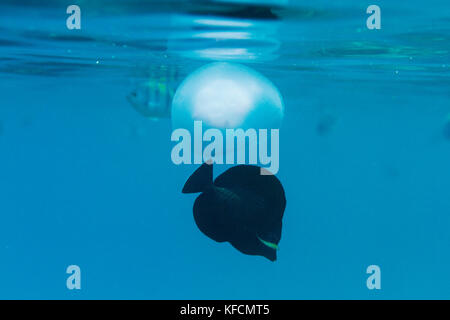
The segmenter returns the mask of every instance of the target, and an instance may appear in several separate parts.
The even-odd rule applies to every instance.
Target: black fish
[[[281,236],[282,219],[286,204],[285,193],[280,181],[273,175],[261,175],[261,170],[266,170],[257,166],[247,165],[239,165],[231,168],[222,174],[213,181],[213,165],[205,163],[190,176],[184,186],[182,193],[201,193],[195,201],[193,209],[195,222],[200,230],[208,237],[218,242],[230,242],[236,249],[245,254],[252,255],[261,255],[272,261],[276,261],[276,254]]]

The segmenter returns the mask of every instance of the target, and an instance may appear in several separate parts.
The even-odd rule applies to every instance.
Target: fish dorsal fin
[[[196,170],[189,178],[185,184],[183,188],[182,193],[197,193],[202,192],[213,183],[213,167],[212,163],[206,162]]]

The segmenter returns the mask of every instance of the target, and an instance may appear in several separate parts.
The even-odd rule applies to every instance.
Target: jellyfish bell
[[[259,73],[247,67],[241,65],[221,62],[209,64],[202,67],[188,76],[177,89],[172,104],[172,124],[174,130],[171,137],[171,141],[179,141],[172,151],[171,156],[174,163],[198,164],[211,159],[214,163],[223,164],[242,163],[269,165],[268,170],[273,174],[278,173],[279,163],[279,129],[283,120],[284,110],[283,100],[275,85]]]
[[[242,65],[230,63],[211,63],[193,72],[181,83],[176,92],[172,104],[172,120],[173,128],[185,128],[192,132],[194,121],[201,121],[204,128],[231,129],[237,128],[248,129],[278,129],[281,125],[284,114],[284,105],[282,97],[276,86],[260,73]]]

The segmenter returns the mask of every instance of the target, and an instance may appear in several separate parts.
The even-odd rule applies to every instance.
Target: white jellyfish
[[[276,129],[280,127],[284,114],[284,105],[282,97],[275,85],[261,74],[243,65],[228,63],[211,63],[193,72],[181,83],[176,92],[172,104],[172,120],[173,128],[184,128],[192,131],[193,123],[197,120],[201,121],[204,127],[223,129],[232,128]]]

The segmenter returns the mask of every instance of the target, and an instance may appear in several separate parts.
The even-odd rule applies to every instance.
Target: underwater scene
[[[303,0],[43,0],[1,0],[0,13],[0,299],[381,299],[450,299],[450,40],[450,3],[446,0],[417,1]]]

